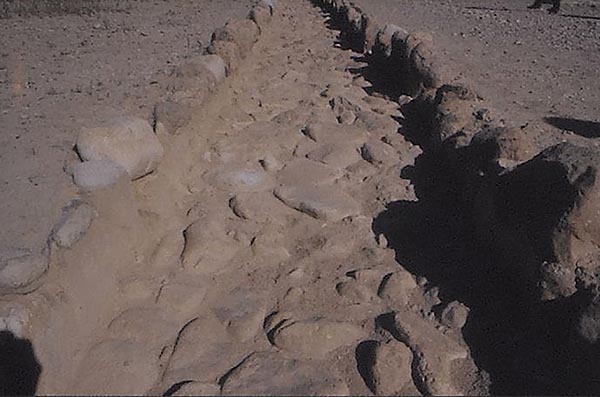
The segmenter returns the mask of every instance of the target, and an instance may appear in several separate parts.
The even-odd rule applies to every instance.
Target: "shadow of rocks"
[[[394,249],[398,263],[415,275],[426,277],[432,285],[439,286],[443,301],[457,300],[466,304],[471,310],[468,322],[462,332],[478,366],[490,373],[492,394],[571,394],[588,394],[591,390],[574,374],[594,361],[591,357],[586,360],[572,360],[579,353],[573,350],[572,333],[579,315],[590,299],[588,292],[582,290],[567,298],[544,301],[538,299],[532,281],[539,262],[524,245],[537,244],[541,253],[549,237],[544,235],[555,221],[554,215],[561,213],[569,198],[569,192],[558,192],[552,172],[541,172],[548,177],[536,183],[518,183],[518,176],[512,176],[508,182],[498,175],[481,178],[471,153],[466,149],[452,151],[434,150],[424,152],[411,168],[405,168],[402,174],[413,183],[419,201],[400,201],[389,203],[386,209],[375,218],[372,227],[375,235],[384,233],[390,247]],[[502,210],[506,219],[522,220],[523,228],[538,239],[518,241],[523,236],[495,232],[486,237],[479,228],[487,224],[492,229],[503,230],[500,220],[482,220],[483,215],[474,208],[473,196],[490,194],[495,195],[504,191]],[[572,371],[556,370],[569,367]]]
[[[35,395],[39,377],[43,368],[37,360],[31,342],[25,339],[16,338],[10,331],[0,331],[0,396],[20,396]]]
[[[592,121],[581,120],[577,119],[570,118],[554,117],[544,117],[545,122],[559,129],[569,131],[578,135],[582,136],[586,138],[600,138],[600,123]]]

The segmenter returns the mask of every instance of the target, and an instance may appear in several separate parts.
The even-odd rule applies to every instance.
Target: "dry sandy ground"
[[[235,75],[222,82],[217,92],[177,135],[158,134],[166,152],[157,170],[144,178],[90,193],[77,193],[62,166],[78,161],[71,147],[81,127],[121,113],[149,118],[152,107],[162,94],[168,71],[206,43],[208,32],[231,16],[245,17],[247,2],[215,2],[178,1],[135,4],[128,13],[99,13],[95,15],[15,18],[3,20],[3,121],[2,184],[2,218],[6,226],[0,235],[0,247],[34,247],[44,241],[65,202],[78,195],[98,212],[86,234],[71,248],[54,250],[44,285],[29,295],[8,297],[1,308],[15,307],[4,320],[30,340],[42,367],[37,393],[72,394],[262,395],[471,394],[496,393],[564,393],[561,362],[548,347],[560,333],[528,332],[527,312],[519,311],[519,297],[506,293],[511,283],[479,263],[488,259],[463,252],[459,222],[433,212],[406,176],[423,150],[403,137],[402,115],[396,102],[370,91],[370,83],[352,71],[364,66],[358,54],[339,47],[336,31],[327,28],[324,15],[307,1],[281,0],[276,17]],[[514,124],[553,115],[590,121],[597,115],[596,71],[591,64],[597,53],[597,20],[547,16],[542,12],[524,11],[518,2],[501,2],[508,10],[483,9],[482,2],[384,2],[362,1],[364,9],[411,29],[432,29],[449,58],[449,69],[460,72]],[[591,6],[565,4],[565,13],[593,12]],[[560,328],[559,319],[545,328]],[[541,40],[555,31],[555,39]]]
[[[91,15],[38,15],[14,16],[0,20],[0,135],[0,212],[3,226],[0,232],[0,248],[23,248],[39,251],[53,226],[60,217],[62,207],[76,195],[71,179],[63,170],[64,164],[77,156],[72,149],[77,135],[83,126],[97,125],[102,119],[129,114],[150,119],[153,106],[164,93],[163,83],[173,67],[187,57],[200,52],[209,41],[212,31],[233,17],[242,18],[247,15],[251,1],[176,0],[167,2],[131,2],[105,1],[97,4],[103,10]]]
[[[357,0],[356,4],[382,21],[396,24],[410,31],[433,31],[437,49],[443,54],[456,80],[469,82],[506,117],[508,124],[517,125],[547,117],[554,117],[597,123],[591,124],[564,121],[561,125],[589,137],[600,137],[600,68],[600,3],[596,1],[564,1],[560,15],[550,15],[544,10],[527,10],[527,0]]]

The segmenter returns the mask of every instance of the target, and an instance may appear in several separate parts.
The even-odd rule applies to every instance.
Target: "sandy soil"
[[[394,100],[380,93],[358,70],[368,69],[364,56],[346,48],[325,13],[308,1],[280,0],[273,19],[235,73],[219,83],[215,92],[180,130],[151,133],[165,151],[156,170],[140,179],[121,178],[106,189],[79,192],[62,168],[80,162],[72,147],[81,128],[124,113],[150,120],[152,108],[164,93],[170,71],[207,45],[209,32],[232,16],[245,17],[249,1],[224,2],[175,0],[148,4],[141,1],[124,10],[83,15],[11,17],[0,26],[3,125],[1,211],[6,226],[0,234],[0,248],[42,246],[66,202],[77,196],[94,213],[72,247],[51,246],[50,267],[38,289],[0,298],[0,325],[33,345],[23,348],[39,362],[25,365],[33,372],[16,379],[32,381],[27,390],[41,394],[164,395],[404,395],[565,394],[570,388],[582,393],[599,387],[583,385],[579,372],[597,359],[594,354],[571,357],[570,333],[582,306],[590,302],[578,295],[553,302],[531,304],[517,264],[483,251],[471,240],[462,201],[464,178],[411,137],[412,116]],[[474,86],[513,125],[556,115],[571,134],[551,126],[544,147],[565,137],[594,146],[598,112],[597,25],[592,4],[566,3],[561,17],[524,9],[522,2],[361,0],[363,9],[412,30],[431,29],[449,69]],[[495,222],[491,187],[478,203]],[[468,100],[458,99],[457,111],[474,117]],[[0,330],[0,348],[14,346],[6,332]],[[591,313],[590,338],[595,337],[595,313]],[[540,149],[533,144],[522,150],[532,156]]]
[[[527,0],[359,0],[355,3],[385,23],[394,23],[411,31],[433,31],[437,48],[443,56],[456,80],[469,82],[506,117],[509,124],[521,124],[546,117],[554,117],[598,123],[600,111],[600,72],[596,65],[600,64],[600,3],[596,1],[564,1],[560,15],[552,15],[543,10],[529,10]],[[566,122],[567,127],[589,137],[600,137],[600,126]]]
[[[212,31],[233,17],[242,18],[247,15],[251,1],[231,1],[225,9],[221,1],[176,0],[169,2],[101,2],[96,5],[100,10],[90,15],[74,13],[47,16],[29,13],[22,17],[12,14],[10,18],[0,20],[0,123],[2,127],[0,138],[0,212],[4,226],[0,232],[0,247],[38,250],[44,245],[49,232],[60,216],[62,207],[77,195],[71,179],[63,170],[65,163],[76,158],[73,148],[77,135],[83,126],[95,126],[103,119],[126,114],[138,115],[150,119],[153,106],[164,93],[163,83],[169,72],[186,57],[202,51],[209,41]],[[20,9],[27,9],[31,2],[23,1]],[[83,2],[83,9],[94,9]]]

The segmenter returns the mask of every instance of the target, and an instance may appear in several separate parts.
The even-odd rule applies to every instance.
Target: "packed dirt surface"
[[[523,0],[356,0],[356,4],[383,23],[393,23],[410,31],[424,30],[433,32],[436,48],[443,57],[454,80],[468,83],[477,89],[511,125],[519,125],[552,117],[559,119],[554,122],[558,128],[591,138],[600,137],[600,70],[597,66],[600,62],[600,2],[592,0],[580,1],[563,1],[560,14],[554,15],[547,13],[548,5],[541,10],[526,9],[530,2]]]
[[[443,57],[454,80],[471,84],[484,97],[492,102],[496,111],[512,125],[519,125],[549,117],[561,118],[555,122],[558,128],[591,138],[600,136],[600,71],[597,66],[600,62],[600,1],[563,1],[560,15],[549,14],[546,7],[542,10],[528,10],[528,1],[520,0],[359,0],[355,3],[383,23],[394,23],[410,31],[424,30],[433,32],[436,48]]]
[[[50,2],[18,0],[0,3],[1,16],[9,17],[0,20],[0,116],[2,127],[0,146],[0,212],[4,226],[0,232],[0,247],[40,250],[53,226],[60,218],[62,207],[77,195],[70,178],[64,171],[65,164],[77,157],[72,150],[80,128],[95,126],[103,120],[130,114],[150,118],[155,103],[165,92],[164,82],[173,68],[185,58],[201,52],[210,39],[212,31],[233,17],[244,18],[252,1],[231,1],[225,9],[220,1],[177,0],[166,2],[117,1],[85,2]],[[55,4],[71,4],[61,14]]]
[[[487,16],[506,12],[507,24],[520,24],[498,5],[459,7],[462,2],[360,2],[363,10],[408,29],[370,25],[371,19],[345,0],[260,2],[246,20],[250,2],[203,2],[181,1],[134,3],[116,12],[76,15],[11,17],[0,28],[13,35],[3,50],[3,119],[17,132],[1,137],[8,142],[2,153],[5,202],[1,211],[9,226],[0,238],[0,355],[8,358],[0,369],[0,394],[153,395],[409,395],[598,394],[600,382],[595,372],[600,334],[600,157],[595,140],[581,131],[568,134],[544,123],[552,104],[561,107],[560,115],[591,121],[598,93],[583,72],[598,73],[583,61],[596,47],[579,31],[563,30],[579,40],[576,51],[559,40],[546,42],[577,73],[561,83],[589,105],[584,108],[543,87],[554,75],[530,79],[531,64],[513,75],[483,53],[484,43],[518,34],[512,30],[477,33],[471,45],[449,44],[461,20],[478,19],[464,34],[472,36]],[[447,82],[439,76],[439,66],[456,73],[467,47],[478,66]],[[552,17],[530,10],[524,30],[532,32]],[[527,82],[548,94],[553,102],[526,99]],[[435,53],[430,34],[410,32],[423,29],[429,20],[436,22]],[[544,46],[531,43],[523,59],[545,52]],[[566,3],[563,13],[582,6]],[[518,51],[505,42],[499,48]]]

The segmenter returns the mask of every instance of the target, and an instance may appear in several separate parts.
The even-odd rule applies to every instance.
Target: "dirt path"
[[[61,253],[41,294],[53,307],[45,339],[61,334],[61,345],[38,346],[44,368],[38,393],[101,394],[276,394],[285,395],[332,394],[441,394],[486,393],[487,377],[478,370],[460,333],[468,310],[458,302],[441,302],[437,290],[422,277],[416,279],[397,263],[384,235],[375,236],[373,222],[389,202],[416,200],[411,184],[400,176],[401,169],[413,163],[420,150],[397,133],[398,104],[365,92],[368,82],[348,70],[360,66],[353,53],[336,45],[336,32],[327,28],[322,13],[307,1],[280,1],[277,17],[233,78],[225,80],[218,92],[179,136],[162,139],[167,151],[158,171],[132,184],[132,188],[119,186],[92,198],[100,214],[92,231],[72,250]],[[98,284],[111,267],[116,269],[116,289]],[[76,272],[78,290],[65,295],[61,288],[71,282]],[[129,193],[134,197],[133,209],[125,204]],[[94,307],[98,313],[81,312],[81,307]],[[144,232],[131,226],[139,221],[144,225]],[[121,232],[131,238],[116,241]],[[63,264],[76,262],[78,269]]]

